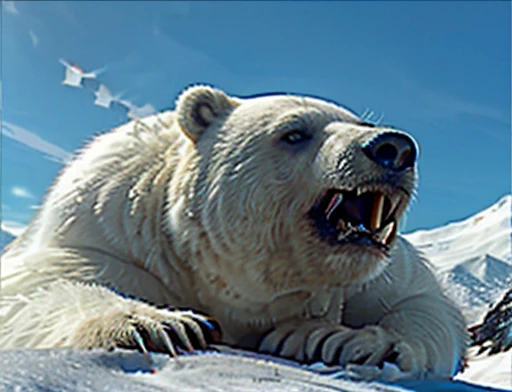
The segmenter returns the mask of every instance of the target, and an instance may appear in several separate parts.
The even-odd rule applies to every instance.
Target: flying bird
[[[82,68],[75,64],[71,64],[60,58],[59,62],[66,67],[65,79],[61,84],[68,85],[74,87],[83,87],[85,80],[91,80],[93,83],[92,87],[94,90],[96,86],[95,84],[97,76],[106,70],[106,67],[101,68],[90,72],[85,72]]]
[[[137,106],[128,100],[121,100],[122,93],[114,96],[106,86],[97,79],[98,75],[105,71],[107,67],[102,68],[91,72],[85,72],[82,68],[75,64],[71,64],[60,58],[59,62],[66,67],[65,79],[62,84],[74,87],[84,88],[93,92],[96,98],[94,104],[98,106],[117,111],[121,111],[125,115],[132,120],[146,117],[155,113],[155,108],[150,104],[146,104],[140,107]]]
[[[112,95],[110,91],[105,85],[101,84],[100,84],[98,89],[94,93],[96,97],[94,104],[105,108],[109,108],[111,104],[117,98]]]
[[[127,113],[128,118],[132,119],[140,119],[146,117],[155,113],[154,107],[150,104],[145,104],[144,106],[138,107],[129,101],[127,100],[118,100],[118,103],[124,107]]]

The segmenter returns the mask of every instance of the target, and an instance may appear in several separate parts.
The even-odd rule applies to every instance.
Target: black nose
[[[363,146],[363,150],[369,158],[383,166],[396,171],[401,171],[414,166],[418,153],[416,142],[410,137],[402,133],[388,132],[379,135],[369,141]]]

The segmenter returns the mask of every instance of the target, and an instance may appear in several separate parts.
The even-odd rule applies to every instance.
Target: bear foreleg
[[[216,326],[209,318],[190,311],[186,311],[158,308],[138,300],[124,297],[107,288],[98,285],[58,280],[46,288],[34,292],[25,297],[2,298],[2,309],[7,309],[6,315],[2,315],[2,324],[0,336],[0,346],[8,348],[47,348],[60,347],[112,349],[116,347],[133,348],[143,352],[152,351],[165,352],[175,356],[180,349],[191,351],[205,348],[216,332]]]

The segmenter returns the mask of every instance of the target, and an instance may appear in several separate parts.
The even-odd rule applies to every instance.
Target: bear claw
[[[146,355],[150,352],[158,352],[167,354],[173,357],[185,352],[193,352],[196,350],[203,350],[208,348],[209,344],[220,341],[221,334],[219,325],[214,320],[207,316],[199,315],[192,312],[184,311],[170,311],[172,315],[163,319],[160,314],[156,320],[151,317],[129,316],[130,324],[128,327],[128,338],[117,339],[116,347],[130,349],[134,349]]]

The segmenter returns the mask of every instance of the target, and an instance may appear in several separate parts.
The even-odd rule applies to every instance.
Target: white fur
[[[145,327],[156,345],[164,345],[163,322],[171,323],[185,339],[184,324],[198,332],[197,322],[202,317],[156,307],[177,307],[206,312],[220,323],[226,343],[235,344],[264,337],[259,349],[274,352],[284,338],[291,336],[276,354],[307,360],[326,337],[321,358],[349,362],[368,352],[376,362],[384,354],[384,347],[396,347],[399,366],[417,376],[451,376],[466,348],[463,315],[444,297],[430,269],[408,242],[398,238],[389,259],[355,247],[333,247],[320,239],[306,214],[321,194],[331,188],[350,188],[364,182],[373,183],[385,178],[387,171],[363,155],[361,144],[388,129],[367,126],[349,111],[318,99],[290,96],[266,96],[244,100],[229,97],[219,90],[201,86],[186,90],[179,98],[176,110],[126,124],[93,140],[60,174],[26,233],[12,244],[2,256],[2,294],[0,305],[0,347],[112,347],[118,345],[135,345],[135,324]],[[302,127],[315,134],[307,148],[291,149],[278,141],[283,132]],[[398,177],[399,185],[414,192],[414,172]]]

